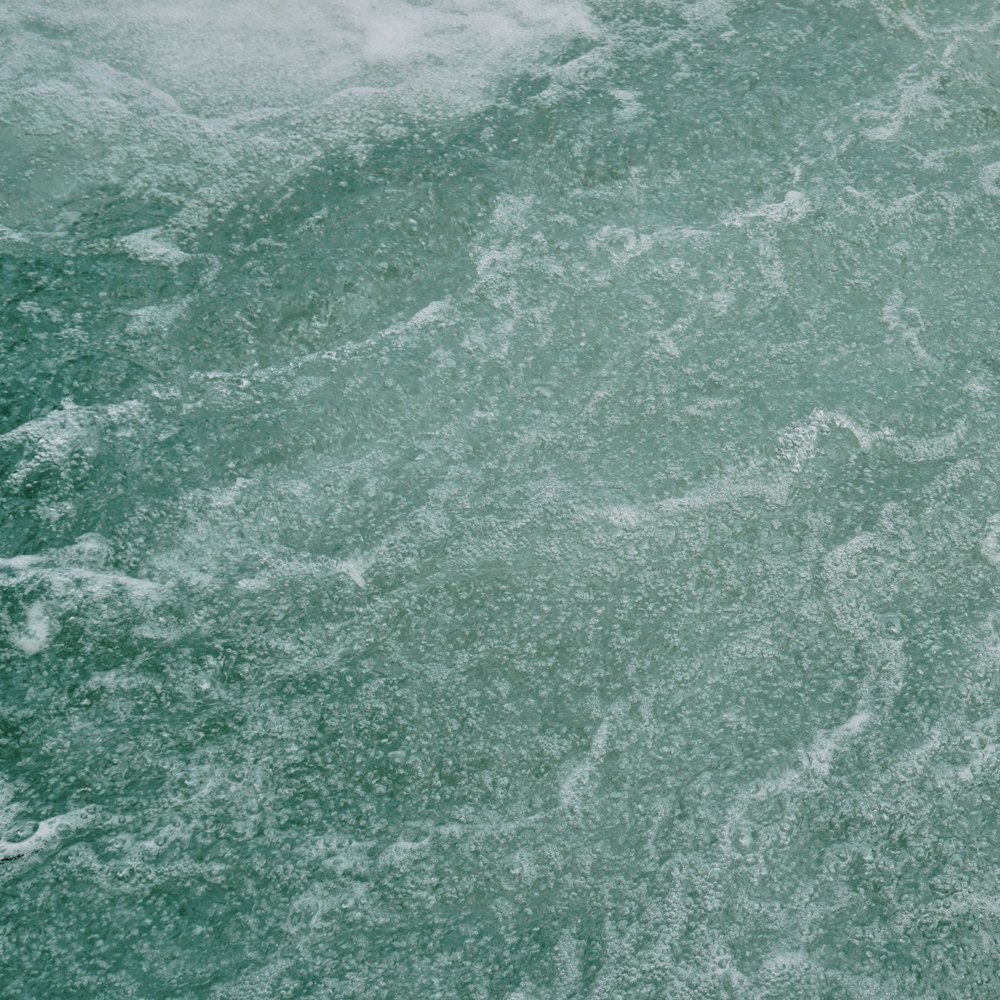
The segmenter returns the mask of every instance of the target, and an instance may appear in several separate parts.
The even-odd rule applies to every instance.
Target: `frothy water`
[[[285,998],[930,998],[998,996],[1000,543],[997,193],[1000,175],[996,10],[988,3],[522,2],[518,1],[11,3],[0,12],[0,370],[0,980],[12,997]]]

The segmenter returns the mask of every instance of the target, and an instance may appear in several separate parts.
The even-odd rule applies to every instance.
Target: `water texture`
[[[1000,16],[986,0],[92,0],[4,0],[0,23],[0,994],[19,1000],[247,1000],[348,998],[977,1000],[1000,997]]]

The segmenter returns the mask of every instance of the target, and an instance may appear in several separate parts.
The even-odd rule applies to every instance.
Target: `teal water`
[[[857,998],[1000,998],[1000,14],[986,0],[620,0],[329,0],[5,1],[0,22],[0,995],[18,1000],[346,998]]]

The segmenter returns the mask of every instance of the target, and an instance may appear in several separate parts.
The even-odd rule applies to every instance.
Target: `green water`
[[[286,0],[3,1],[0,32],[0,995],[18,1000],[271,1000],[275,998],[750,998],[995,999],[1000,992],[1000,14],[987,0],[621,0]]]

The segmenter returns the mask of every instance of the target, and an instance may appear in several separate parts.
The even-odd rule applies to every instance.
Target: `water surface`
[[[168,1],[7,0],[0,14],[0,831],[0,981],[16,1000],[460,997],[535,1000],[579,998],[985,998],[1000,995],[1000,674],[1000,285],[1000,16],[986,0],[744,0],[433,0]]]

